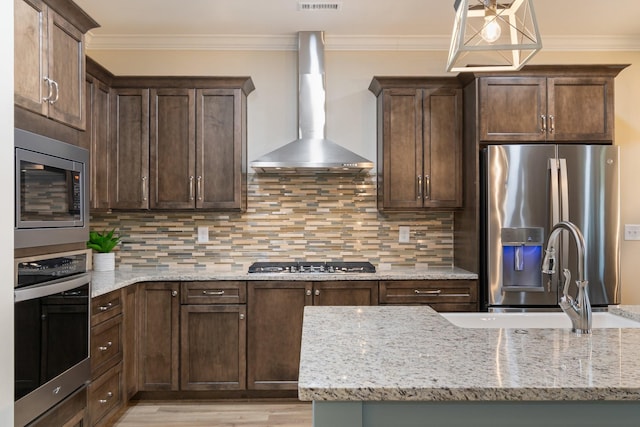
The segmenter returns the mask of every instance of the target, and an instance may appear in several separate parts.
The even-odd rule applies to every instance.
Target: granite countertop
[[[561,400],[640,400],[640,370],[637,363],[640,350],[640,329],[594,329],[591,335],[577,336],[568,329],[468,329],[456,327],[428,306],[321,307],[311,306],[305,308],[298,392],[300,400],[311,401],[538,401]],[[640,306],[621,306],[610,309],[612,313],[640,320]]]
[[[92,272],[92,298],[132,284],[149,281],[194,281],[217,280],[258,280],[315,281],[362,280],[476,280],[478,275],[456,267],[451,268],[439,267],[414,269],[410,268],[395,268],[379,270],[375,273],[286,273],[247,273],[246,267],[241,270],[205,269],[159,269],[151,268],[119,269],[108,272]]]

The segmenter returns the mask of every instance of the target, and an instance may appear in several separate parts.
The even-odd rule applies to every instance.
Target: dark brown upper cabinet
[[[85,66],[84,33],[99,25],[71,1],[65,0],[51,2],[55,8],[49,6],[47,1],[37,0],[14,0],[14,21],[15,47],[14,82],[15,104],[20,107],[78,129],[84,129],[86,120],[85,101]]]
[[[114,82],[114,99],[112,103],[112,152],[115,165],[110,166],[110,208],[117,209],[188,210],[194,209],[242,211],[246,209],[247,133],[247,95],[255,88],[249,77],[229,78],[115,77]]]
[[[369,88],[377,97],[377,144],[378,210],[410,210],[458,208],[462,205],[461,157],[462,153],[462,90],[457,79],[400,77],[375,77]]]
[[[554,70],[550,67],[526,67],[522,72],[478,77],[479,133],[479,140],[486,142],[542,142],[546,141],[561,142],[612,142],[614,138],[614,78],[621,69],[615,66],[608,67],[604,66],[595,67],[591,70],[584,66]]]

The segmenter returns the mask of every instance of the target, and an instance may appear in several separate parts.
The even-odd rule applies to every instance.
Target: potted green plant
[[[93,271],[111,271],[115,269],[115,255],[112,251],[120,241],[119,237],[114,235],[115,229],[108,232],[105,231],[101,233],[96,231],[90,231],[87,243],[87,247],[94,250],[93,259]]]

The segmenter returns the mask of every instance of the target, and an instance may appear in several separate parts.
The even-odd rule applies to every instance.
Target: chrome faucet
[[[576,334],[590,334],[592,325],[592,311],[587,290],[588,282],[584,276],[584,269],[586,248],[583,235],[579,228],[571,222],[567,221],[561,221],[554,225],[550,234],[542,266],[542,272],[546,274],[555,274],[556,254],[555,246],[559,233],[563,230],[568,230],[575,240],[577,250],[578,268],[576,284],[578,289],[577,297],[574,299],[568,294],[571,278],[571,273],[567,268],[563,269],[564,281],[563,293],[559,304],[562,310],[568,315],[572,322],[573,330]]]

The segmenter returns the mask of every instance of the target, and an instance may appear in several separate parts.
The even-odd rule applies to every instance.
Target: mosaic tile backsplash
[[[248,209],[242,213],[220,212],[164,212],[154,211],[95,213],[90,217],[92,230],[115,229],[123,240],[116,251],[116,262],[119,268],[142,267],[171,268],[244,268],[256,261],[342,260],[346,261],[367,260],[377,265],[382,263],[391,266],[414,267],[449,267],[453,265],[453,214],[448,212],[404,213],[380,213],[376,207],[376,179],[375,175],[345,176],[336,175],[312,176],[283,176],[250,174],[248,178]],[[197,243],[197,229],[200,225],[209,227],[209,243]],[[410,226],[410,243],[399,243],[399,226]]]

